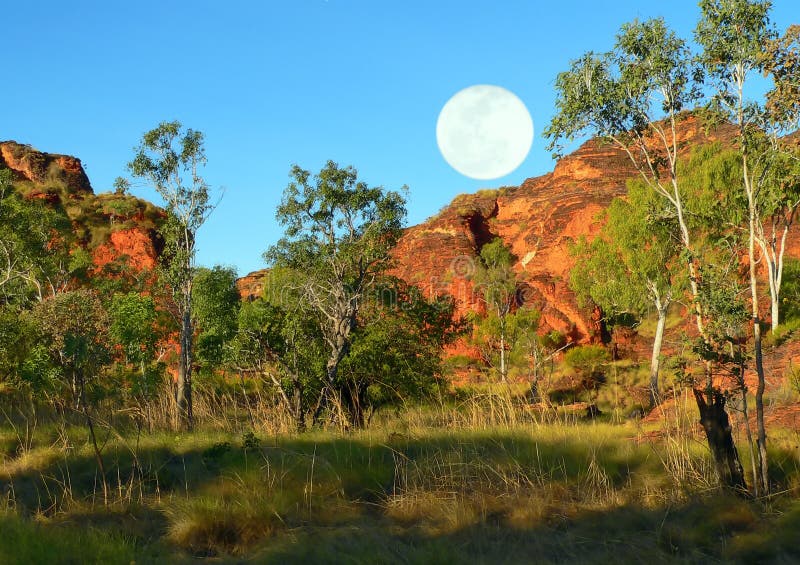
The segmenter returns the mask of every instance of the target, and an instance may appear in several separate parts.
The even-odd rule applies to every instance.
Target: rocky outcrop
[[[237,288],[242,299],[246,301],[252,301],[262,296],[265,278],[268,271],[267,269],[262,269],[250,273],[236,280]]]
[[[496,236],[501,237],[518,258],[515,268],[521,282],[519,298],[541,311],[541,331],[558,330],[574,342],[596,342],[602,340],[605,330],[599,322],[595,311],[579,307],[569,284],[569,273],[575,262],[569,251],[571,244],[582,236],[593,238],[601,227],[600,214],[614,198],[626,194],[626,181],[637,174],[627,155],[617,147],[593,138],[571,154],[559,160],[553,172],[527,180],[519,186],[459,197],[438,215],[406,231],[394,253],[396,263],[395,274],[420,286],[430,295],[446,293],[456,297],[459,313],[481,310],[480,297],[471,284],[470,276],[482,244]],[[718,140],[728,142],[733,134],[732,127],[726,126],[707,132],[696,118],[689,117],[681,122],[677,131],[680,150],[687,152],[696,144]]]
[[[90,182],[79,159],[68,155],[54,154],[39,151],[30,146],[11,141],[0,142],[0,168],[8,168],[13,172],[21,192],[29,198],[39,200],[45,205],[63,208],[71,219],[74,234],[91,252],[96,273],[112,262],[124,260],[136,271],[153,270],[164,244],[155,228],[165,214],[151,204],[128,195],[103,194],[95,195]]]
[[[136,227],[115,231],[110,233],[107,241],[97,246],[92,253],[93,264],[99,269],[104,267],[110,263],[125,259],[129,267],[138,272],[152,270],[156,267],[160,246],[156,247],[160,241],[160,237],[153,229],[144,229]]]
[[[79,159],[68,155],[54,154],[41,152],[28,145],[21,144],[14,141],[2,141],[0,145],[0,167],[4,167],[14,171],[18,179],[28,181],[44,187],[51,186],[63,187],[67,193],[72,195],[85,194],[94,194],[90,182]]]

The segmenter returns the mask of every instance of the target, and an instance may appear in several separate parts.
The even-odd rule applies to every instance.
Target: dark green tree
[[[298,431],[304,431],[307,426],[307,416],[319,402],[326,382],[324,378],[327,347],[318,322],[318,312],[309,306],[303,299],[301,282],[305,279],[290,269],[274,268],[267,274],[262,297],[242,304],[238,316],[237,332],[231,344],[229,361],[241,375],[248,374],[265,379],[273,385],[274,390],[293,420]]]
[[[240,297],[236,284],[236,273],[234,269],[218,266],[211,268],[198,268],[195,275],[193,297],[193,311],[196,321],[197,332],[196,341],[196,355],[198,362],[203,370],[210,372],[222,367],[225,359],[227,345],[236,334]]]
[[[458,320],[454,321],[455,301],[449,297],[427,299],[419,289],[394,278],[383,278],[376,292],[370,295],[362,307],[350,354],[341,362],[339,378],[342,383],[343,401],[349,412],[352,426],[363,427],[379,407],[397,402],[406,402],[423,398],[435,391],[442,371],[442,353],[444,346],[452,342],[464,330],[464,324]]]
[[[325,363],[326,404],[338,412],[340,423],[344,425],[346,418],[341,402],[341,391],[338,375],[340,363],[349,354],[358,318],[360,304],[375,281],[390,266],[390,252],[400,234],[406,216],[405,201],[400,192],[385,190],[381,187],[371,187],[358,179],[356,170],[351,167],[341,168],[330,160],[316,176],[295,165],[290,174],[292,180],[286,189],[276,215],[280,224],[286,227],[285,236],[265,253],[265,260],[274,267],[289,267],[298,277],[293,284],[304,302],[314,311],[328,351]]]
[[[158,344],[162,337],[158,321],[158,314],[155,302],[152,297],[133,292],[114,294],[108,308],[110,320],[110,339],[121,348],[124,363],[134,367],[138,373],[137,381],[132,388],[134,393],[148,399],[157,388],[160,372],[155,365]]]

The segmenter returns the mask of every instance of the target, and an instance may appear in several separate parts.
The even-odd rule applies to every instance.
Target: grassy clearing
[[[427,406],[383,416],[378,426],[348,435],[317,430],[303,435],[236,432],[208,429],[189,434],[159,432],[139,435],[124,430],[105,438],[104,455],[113,494],[104,505],[94,462],[83,428],[42,424],[24,434],[7,427],[0,432],[0,486],[6,510],[1,514],[0,563],[82,563],[179,562],[212,557],[218,562],[382,563],[519,562],[693,562],[713,560],[792,560],[800,557],[793,541],[800,515],[796,493],[800,473],[790,445],[798,438],[791,430],[774,436],[776,474],[787,493],[766,504],[749,501],[715,490],[704,446],[678,422],[659,424],[660,436],[633,422],[617,424],[562,417],[545,422],[522,414],[476,420],[491,401],[499,415],[504,405],[487,393],[449,409]]]

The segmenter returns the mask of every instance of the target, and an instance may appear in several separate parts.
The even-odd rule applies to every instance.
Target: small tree
[[[193,298],[193,310],[198,331],[196,338],[196,355],[201,367],[209,372],[222,366],[225,359],[227,345],[236,334],[238,313],[240,305],[240,297],[236,284],[236,273],[234,269],[216,266],[211,269],[199,268],[195,274]]]
[[[162,229],[166,246],[162,258],[162,276],[172,292],[175,316],[180,328],[178,380],[175,397],[180,421],[188,428],[193,427],[192,398],[192,382],[194,323],[192,294],[195,270],[196,234],[214,208],[209,203],[209,188],[200,174],[200,168],[206,164],[203,133],[190,129],[184,131],[178,121],[160,123],[158,127],[145,133],[128,168],[133,176],[145,179],[165,201],[168,217]]]
[[[589,244],[583,239],[572,251],[578,260],[570,275],[570,284],[580,300],[590,299],[601,308],[607,317],[614,319],[627,314],[641,320],[652,307],[656,310],[657,322],[651,355],[649,388],[651,409],[657,404],[659,396],[659,378],[660,356],[668,310],[674,295],[680,287],[671,268],[679,259],[676,228],[670,217],[662,215],[663,205],[651,191],[639,181],[629,182],[627,200],[615,199],[606,212],[606,223],[600,235]]]
[[[341,168],[330,160],[316,176],[295,165],[291,170],[292,182],[287,186],[276,214],[277,219],[286,229],[286,236],[265,253],[265,258],[271,265],[291,268],[302,279],[295,281],[303,299],[316,314],[319,327],[328,350],[325,366],[326,397],[339,410],[340,422],[344,424],[338,370],[341,362],[349,354],[358,319],[359,306],[367,291],[374,286],[376,278],[387,269],[390,263],[390,251],[398,239],[406,215],[405,200],[399,192],[385,190],[381,187],[371,187],[358,179],[356,170],[351,167]]]
[[[352,423],[358,427],[363,427],[379,407],[393,402],[420,399],[435,390],[441,370],[443,348],[461,333],[463,326],[459,320],[454,321],[455,301],[450,297],[426,299],[418,288],[407,285],[399,280],[386,278],[375,293],[369,297],[362,307],[351,353],[343,360],[340,372],[345,404],[352,415]]]
[[[136,367],[139,373],[139,379],[134,388],[134,394],[140,394],[145,398],[149,397],[156,388],[156,384],[153,380],[156,374],[151,368],[156,356],[156,349],[159,339],[159,333],[156,326],[158,316],[153,298],[133,292],[123,294],[115,294],[112,298],[109,308],[110,324],[110,336],[114,343],[120,345],[125,363]]]
[[[498,370],[501,382],[506,383],[508,373],[507,350],[513,348],[515,342],[509,339],[516,334],[509,331],[513,310],[517,305],[517,280],[512,268],[517,259],[500,238],[496,238],[481,248],[477,267],[473,276],[473,281],[481,294],[488,314],[478,325],[477,337],[479,342],[488,346],[490,355],[496,352],[499,358]]]
[[[303,299],[301,282],[305,279],[289,269],[275,268],[268,273],[265,281],[263,296],[252,302],[243,303],[239,311],[236,336],[232,339],[229,360],[241,374],[250,373],[268,379],[295,424],[297,431],[305,431],[307,416],[317,401],[325,384],[323,376],[325,372],[326,344],[322,336],[316,313]]]
[[[88,289],[61,293],[36,305],[33,311],[33,315],[53,363],[59,368],[71,387],[74,401],[83,414],[90,436],[102,482],[104,494],[104,500],[108,500],[108,490],[102,454],[96,438],[93,419],[87,395],[87,383],[97,377],[100,369],[109,362],[108,337],[109,323],[106,312],[98,298]]]

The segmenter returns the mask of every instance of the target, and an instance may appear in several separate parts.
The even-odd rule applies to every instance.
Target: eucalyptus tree
[[[709,105],[719,119],[731,122],[737,127],[737,145],[741,158],[742,189],[746,197],[750,299],[755,367],[758,380],[755,402],[756,409],[759,474],[756,478],[764,492],[768,492],[769,484],[763,397],[765,389],[765,379],[762,355],[762,336],[758,281],[758,263],[762,257],[766,260],[773,308],[773,322],[777,325],[779,314],[778,307],[785,237],[778,244],[776,220],[781,216],[785,235],[800,200],[797,194],[784,194],[781,179],[774,178],[772,169],[780,164],[777,160],[777,132],[788,116],[777,113],[770,114],[766,106],[750,99],[749,90],[753,76],[766,72],[773,67],[769,64],[770,47],[776,41],[777,33],[769,17],[772,2],[747,0],[701,0],[701,18],[695,30],[695,40],[703,48],[700,59],[715,91]],[[772,234],[765,233],[764,224],[771,215],[773,222]],[[775,86],[780,89],[782,78],[777,77]],[[794,78],[800,77],[800,71],[794,71]],[[761,247],[761,257],[757,256],[757,247]]]
[[[641,181],[631,181],[628,187],[627,199],[615,198],[605,213],[606,221],[600,234],[590,244],[583,238],[572,250],[578,261],[570,274],[570,283],[580,299],[589,298],[602,309],[606,316],[613,319],[628,315],[640,320],[652,309],[656,311],[657,321],[651,356],[649,389],[651,409],[658,403],[660,358],[668,311],[673,299],[681,288],[680,278],[674,275],[674,266],[680,260],[677,226],[670,216],[662,214],[663,204]]]
[[[390,268],[390,252],[400,235],[406,215],[405,200],[402,193],[369,186],[359,179],[353,167],[342,167],[330,160],[315,176],[295,164],[290,171],[291,181],[285,190],[276,214],[279,223],[285,227],[285,236],[264,254],[270,266],[291,268],[300,277],[295,283],[302,298],[314,312],[327,349],[325,364],[325,404],[333,402],[332,408],[338,411],[340,424],[345,425],[341,384],[337,378],[340,364],[350,351],[361,303],[365,295],[375,284],[376,278]]]
[[[701,96],[698,86],[699,75],[687,44],[667,27],[662,18],[642,22],[636,21],[623,25],[612,52],[599,55],[591,52],[573,62],[570,70],[559,74],[556,80],[557,112],[544,133],[550,140],[549,149],[561,150],[561,143],[587,134],[596,135],[613,144],[628,156],[640,179],[674,211],[687,267],[689,283],[693,297],[697,297],[700,266],[689,225],[684,197],[680,187],[678,168],[679,153],[682,147],[677,130],[679,122],[687,117],[684,111],[692,109]],[[699,333],[703,335],[704,319],[699,304],[695,301],[695,318]]]
[[[573,62],[571,70],[559,74],[556,80],[556,113],[544,133],[550,140],[550,148],[560,151],[562,142],[587,134],[596,135],[617,147],[627,155],[642,182],[661,198],[674,214],[692,296],[695,322],[703,341],[709,341],[703,309],[698,295],[701,278],[701,260],[696,250],[679,177],[678,162],[682,145],[677,131],[678,123],[701,97],[698,81],[701,77],[686,43],[667,27],[662,18],[642,22],[636,21],[623,25],[611,52],[599,55],[590,52]],[[706,407],[718,418],[703,419],[709,440],[709,446],[717,458],[726,459],[733,455],[723,448],[731,431],[726,422],[722,397],[714,391],[711,366],[707,363],[705,383]],[[719,467],[721,481],[737,488],[745,483],[742,475],[724,471],[742,467],[732,464]]]
[[[178,379],[175,396],[180,424],[190,429],[193,425],[192,398],[192,386],[194,323],[192,295],[195,271],[196,235],[215,207],[209,202],[209,187],[199,172],[206,163],[203,133],[190,129],[184,130],[178,121],[160,123],[157,127],[145,133],[128,168],[134,177],[142,178],[154,188],[166,203],[167,219],[162,228],[165,244],[161,265],[161,273],[172,294],[175,316],[180,328]]]
[[[757,219],[757,239],[767,264],[771,302],[771,323],[774,331],[780,322],[781,289],[784,271],[786,243],[789,230],[794,223],[800,204],[800,146],[778,135],[795,132],[800,126],[800,25],[795,24],[789,27],[783,35],[767,40],[761,61],[763,65],[762,72],[772,78],[773,88],[767,92],[764,107],[764,134],[757,138],[768,151],[756,151],[766,156],[760,171],[753,177],[760,181],[764,194],[762,212]]]
[[[513,341],[509,342],[513,309],[517,304],[517,279],[512,267],[517,259],[499,236],[482,246],[472,279],[480,293],[487,311],[487,316],[479,325],[478,337],[481,342],[487,343],[491,352],[496,352],[499,358],[498,370],[501,382],[506,383],[508,373],[507,358],[507,350],[514,345]]]

